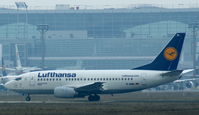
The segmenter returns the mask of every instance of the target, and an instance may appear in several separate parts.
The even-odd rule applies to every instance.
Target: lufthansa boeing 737
[[[31,100],[30,94],[54,94],[55,97],[64,98],[86,97],[87,95],[89,101],[99,101],[100,99],[99,94],[112,94],[125,93],[132,92],[154,87],[177,80],[183,75],[181,74],[187,73],[183,70],[177,70],[177,67],[179,60],[183,44],[185,36],[185,33],[176,33],[172,39],[154,60],[150,63],[143,66],[127,70],[60,70],[40,71],[25,73],[20,75],[15,79],[8,82],[3,86],[6,88],[26,95],[26,102]]]

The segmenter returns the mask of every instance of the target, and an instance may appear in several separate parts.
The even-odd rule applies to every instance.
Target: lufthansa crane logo
[[[167,60],[171,61],[175,60],[178,54],[176,49],[172,47],[169,47],[165,49],[164,52],[164,56]]]

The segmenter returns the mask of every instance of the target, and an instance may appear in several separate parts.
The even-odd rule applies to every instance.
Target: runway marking
[[[28,101],[30,102],[26,101],[0,101],[0,104],[30,104],[28,103],[33,104],[62,104],[67,103],[65,104],[70,103],[199,103],[199,99],[198,101],[196,100],[187,101],[185,100],[111,100],[95,102],[90,102],[86,100],[73,100],[75,101],[69,100],[71,101]]]

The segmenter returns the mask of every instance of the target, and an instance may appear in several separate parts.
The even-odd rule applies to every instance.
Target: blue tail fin
[[[150,63],[146,65],[132,69],[135,70],[158,70],[169,71],[176,70],[178,65],[179,60],[182,48],[185,36],[185,33],[176,33],[174,37],[172,39],[167,45],[161,52],[153,61],[153,62]]]

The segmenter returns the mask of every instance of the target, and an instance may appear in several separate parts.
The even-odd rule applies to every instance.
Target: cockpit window
[[[19,77],[14,80],[18,81],[22,79],[23,78]]]

